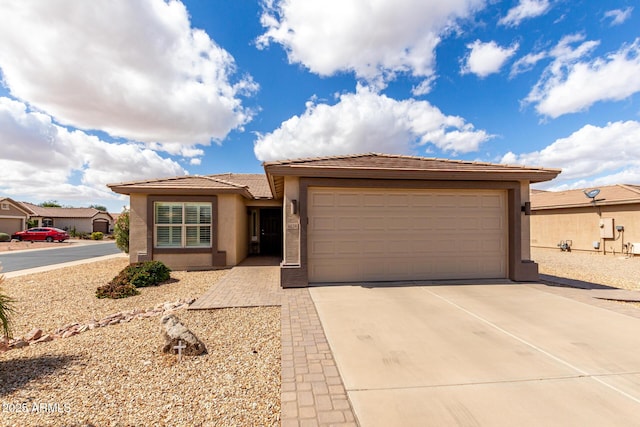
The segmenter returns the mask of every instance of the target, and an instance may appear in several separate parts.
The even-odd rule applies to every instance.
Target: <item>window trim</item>
[[[182,250],[201,249],[211,250],[213,247],[213,229],[214,225],[213,214],[213,203],[210,201],[168,201],[157,200],[152,203],[153,209],[152,215],[153,221],[152,227],[153,231],[153,248],[162,250],[165,249]],[[200,208],[204,206],[209,208],[209,223],[189,223],[187,219],[187,206],[197,206],[198,218],[200,218]],[[196,227],[198,236],[200,236],[201,228],[209,228],[209,240],[208,244],[201,244],[189,245],[188,233],[188,229]],[[169,228],[169,241],[171,241],[173,236],[172,228],[180,228],[179,244],[175,244],[159,245],[158,230],[163,227]],[[161,205],[169,206],[169,223],[158,223],[158,206]],[[180,222],[171,222],[171,219],[174,214],[173,208],[180,205]]]
[[[6,211],[10,210],[10,204],[6,202],[2,202],[1,205],[1,210],[8,210]]]
[[[149,194],[146,198],[144,217],[146,233],[145,232],[146,242],[142,249],[135,254],[135,259],[140,260],[149,260],[160,259],[164,255],[201,254],[207,254],[211,256],[211,267],[223,267],[227,265],[226,260],[226,251],[220,251],[218,245],[218,196],[215,194],[178,195],[174,194]],[[167,247],[163,248],[158,248],[154,247],[154,230],[153,226],[154,220],[154,202],[210,202],[212,205],[212,225],[211,248],[194,247],[184,248]],[[136,215],[132,212],[132,219]]]

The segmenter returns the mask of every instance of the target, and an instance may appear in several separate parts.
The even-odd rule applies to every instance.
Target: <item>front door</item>
[[[282,256],[282,242],[283,235],[282,221],[282,209],[278,208],[273,209],[260,209],[260,254],[263,255]]]

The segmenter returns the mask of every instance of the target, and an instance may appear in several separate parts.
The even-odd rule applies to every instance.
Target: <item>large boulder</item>
[[[162,348],[162,353],[169,353],[178,354],[178,350],[176,347],[180,344],[185,347],[181,350],[181,355],[194,356],[207,353],[206,347],[189,329],[185,327],[175,315],[166,315],[161,318],[161,329],[164,340],[164,344]]]

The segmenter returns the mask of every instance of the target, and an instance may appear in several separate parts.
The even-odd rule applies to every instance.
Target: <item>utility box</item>
[[[599,223],[600,231],[600,237],[606,239],[614,239],[614,218],[601,218]]]

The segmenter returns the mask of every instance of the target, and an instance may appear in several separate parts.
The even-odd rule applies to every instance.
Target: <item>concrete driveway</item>
[[[363,426],[640,426],[640,319],[580,302],[525,285],[506,283],[494,284],[452,285],[397,287],[328,286],[311,288],[311,293],[357,418]]]

